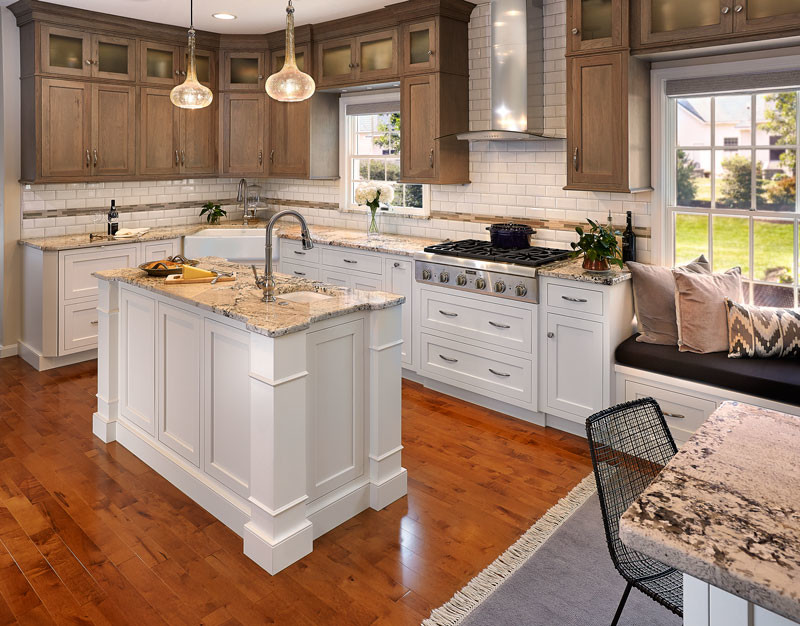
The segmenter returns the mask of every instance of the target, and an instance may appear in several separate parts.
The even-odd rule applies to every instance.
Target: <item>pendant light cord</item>
[[[193,30],[193,0],[190,0],[190,29]]]

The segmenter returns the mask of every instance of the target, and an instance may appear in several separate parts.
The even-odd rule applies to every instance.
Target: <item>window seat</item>
[[[635,342],[635,335],[626,340],[617,347],[615,354],[617,364],[676,378],[682,379],[794,406],[800,406],[800,359],[730,359],[725,352],[702,354],[679,352],[677,347]]]

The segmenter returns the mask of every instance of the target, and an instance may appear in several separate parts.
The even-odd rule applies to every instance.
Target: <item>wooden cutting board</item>
[[[165,282],[166,285],[191,284],[211,283],[215,277],[205,277],[190,279],[184,279],[181,274],[168,275]],[[236,276],[221,276],[217,278],[217,283],[234,281]]]

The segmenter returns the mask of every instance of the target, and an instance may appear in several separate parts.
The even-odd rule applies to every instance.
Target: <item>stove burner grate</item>
[[[515,249],[505,249],[494,247],[487,241],[470,239],[433,245],[425,248],[424,252],[456,257],[483,260],[502,263],[507,263],[533,267],[568,258],[571,253],[567,250],[533,246],[529,248]]]

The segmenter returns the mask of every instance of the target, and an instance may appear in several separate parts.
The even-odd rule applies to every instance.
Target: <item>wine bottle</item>
[[[112,236],[116,235],[116,234],[119,229],[119,214],[116,208],[114,199],[112,199],[110,209],[108,215],[108,235]]]
[[[626,215],[626,227],[622,236],[622,250],[623,262],[636,261],[636,239],[632,225],[632,214],[629,210]]]

